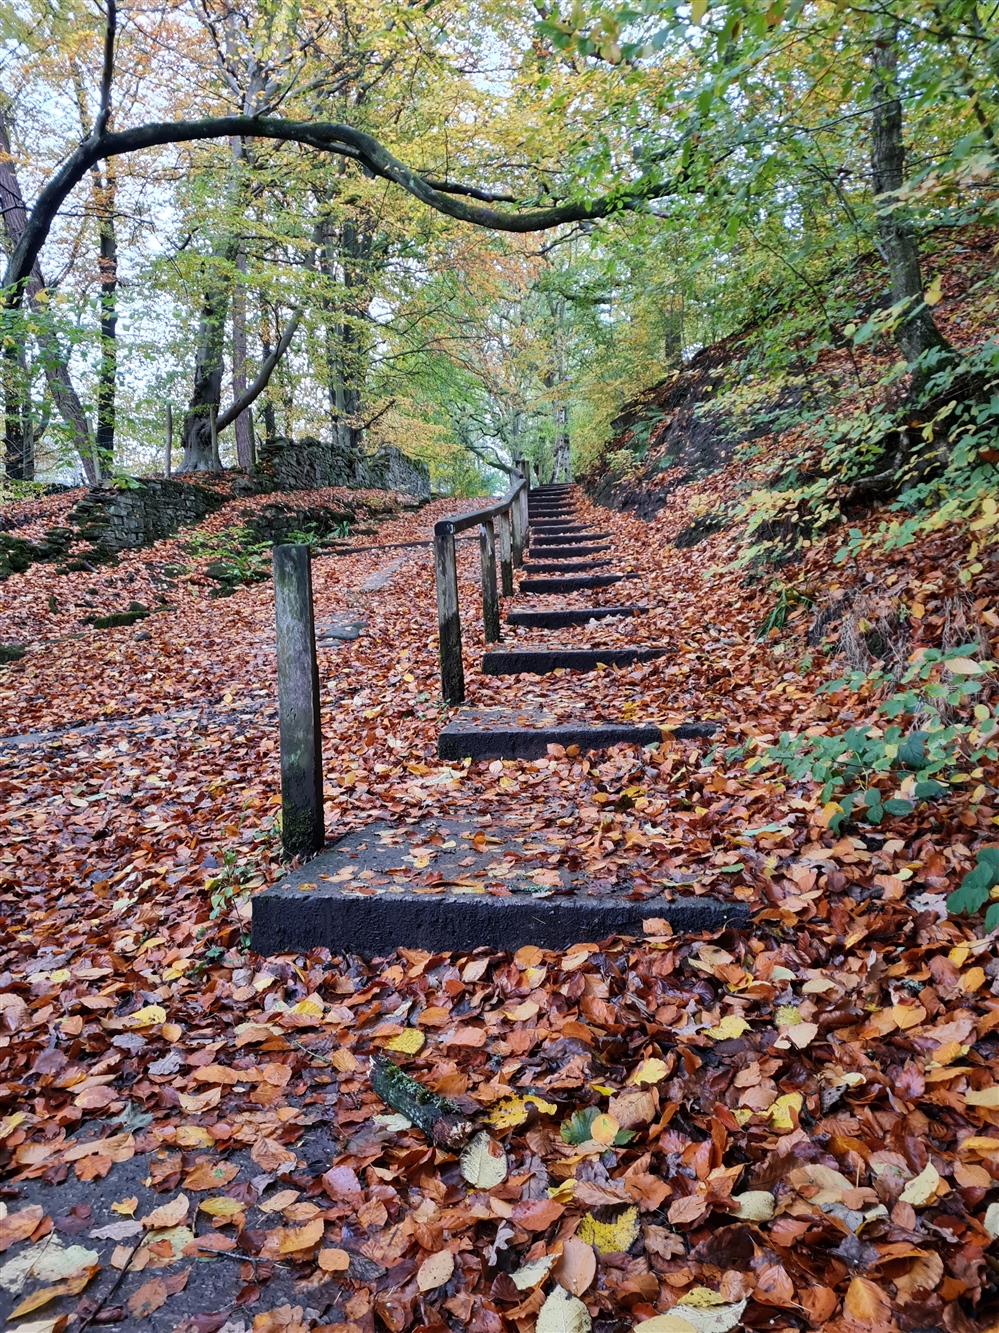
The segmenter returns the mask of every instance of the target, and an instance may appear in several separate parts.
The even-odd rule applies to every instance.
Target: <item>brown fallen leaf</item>
[[[567,1238],[563,1243],[561,1256],[557,1259],[552,1270],[552,1276],[557,1283],[575,1296],[580,1297],[589,1289],[596,1276],[596,1255],[593,1247],[573,1235]]]
[[[421,1292],[428,1292],[446,1284],[453,1274],[455,1266],[454,1254],[451,1250],[445,1249],[431,1255],[424,1260],[417,1271],[417,1286]]]
[[[182,1192],[174,1199],[153,1210],[150,1214],[140,1219],[143,1226],[150,1230],[157,1229],[167,1229],[182,1225],[187,1218],[190,1206],[189,1201]]]

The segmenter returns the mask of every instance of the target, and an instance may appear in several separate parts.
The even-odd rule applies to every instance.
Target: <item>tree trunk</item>
[[[116,179],[110,163],[106,163],[103,177],[96,165],[93,171],[93,193],[99,228],[99,264],[101,295],[100,340],[100,364],[98,373],[96,447],[102,470],[107,471],[113,466],[115,438],[117,352],[117,312],[116,305],[117,283],[117,250],[115,224]]]
[[[277,438],[276,417],[274,402],[271,393],[267,391],[264,398],[261,415],[263,421],[265,442],[270,444]],[[270,342],[268,325],[269,313],[262,303],[261,308],[261,334],[260,338],[262,354],[265,362],[271,357],[273,349]]]
[[[198,333],[193,389],[183,427],[182,438],[184,451],[182,471],[212,471],[211,411],[219,412],[224,364],[225,328],[232,286],[231,269],[239,249],[238,237],[227,236],[213,247],[211,266],[213,270],[204,294]]]
[[[34,439],[27,388],[28,377],[21,344],[16,339],[3,347],[2,370],[3,377],[5,464],[7,478],[14,480],[32,480],[34,473],[33,455]]]
[[[27,299],[38,320],[35,333],[41,352],[44,372],[52,398],[68,429],[72,445],[82,463],[88,482],[92,485],[101,479],[101,471],[95,453],[88,420],[71,378],[66,357],[51,323],[51,316],[45,300],[39,301],[39,295],[46,289],[40,266],[36,261],[25,285]],[[2,106],[0,106],[0,207],[5,235],[12,249],[17,246],[25,227],[27,212],[11,152],[9,136]]]
[[[894,335],[900,351],[911,368],[911,398],[920,396],[931,371],[917,363],[927,352],[938,351],[950,354],[954,351],[938,330],[930,308],[924,301],[919,249],[914,226],[907,210],[898,204],[897,193],[904,185],[904,160],[903,113],[897,85],[898,52],[896,27],[883,27],[875,36],[872,51],[873,84],[872,91],[873,106],[871,140],[872,187],[878,210],[878,234],[888,267],[893,305],[905,302],[905,309]]]
[[[232,356],[233,360],[232,383],[233,401],[238,402],[246,387],[247,363],[246,296],[244,281],[247,267],[245,250],[241,245],[236,258],[237,277],[232,300]],[[236,450],[239,466],[248,474],[252,472],[254,467],[252,421],[249,407],[236,416],[235,427]]]

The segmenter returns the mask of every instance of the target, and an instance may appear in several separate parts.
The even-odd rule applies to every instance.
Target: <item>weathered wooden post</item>
[[[216,408],[213,403],[209,408],[209,419],[211,448],[212,472],[216,474],[222,473],[219,451]]]
[[[439,648],[443,699],[446,704],[461,704],[465,699],[455,546],[453,527],[449,520],[441,520],[434,527],[434,555],[436,588],[439,622]]]
[[[168,480],[171,475],[173,439],[173,427],[172,404],[168,401],[166,405],[166,429],[164,463],[164,475]]]
[[[319,681],[315,647],[310,550],[306,544],[285,544],[273,548],[273,579],[275,602],[280,740],[283,848],[287,857],[318,852],[325,845]]]
[[[480,552],[484,638],[487,643],[497,643],[501,640],[499,601],[496,578],[496,544],[494,524],[492,518],[488,518],[480,526]]]
[[[522,553],[528,548],[530,541],[529,508],[529,492],[531,481],[531,466],[528,460],[520,457],[517,464],[525,480],[525,485],[518,498],[517,502],[520,506],[523,538]]]
[[[498,516],[499,524],[499,540],[501,575],[501,590],[504,597],[513,596],[514,592],[512,554],[511,514],[509,510],[501,512]]]
[[[523,563],[523,554],[528,530],[526,487],[513,500],[511,505],[512,547],[512,560],[515,567],[521,567]],[[514,459],[514,466],[522,478],[525,474],[525,465],[523,459]]]

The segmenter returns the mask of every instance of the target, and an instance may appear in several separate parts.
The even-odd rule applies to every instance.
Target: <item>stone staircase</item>
[[[613,565],[613,559],[595,562],[570,558],[576,553],[613,552],[613,546],[595,547],[595,540],[609,538],[578,521],[575,486],[550,486],[532,489],[529,496],[529,562],[524,565],[518,591],[522,598],[599,590],[639,576],[628,572],[588,573],[596,565]],[[544,756],[549,744],[578,745],[581,750],[602,749],[621,743],[658,745],[663,735],[658,727],[646,725],[551,721],[539,712],[518,725],[507,709],[461,709],[441,734],[437,753],[443,758],[520,758]],[[556,642],[541,647],[499,646],[486,651],[481,668],[484,675],[543,675],[562,669],[589,672],[605,667],[623,667],[665,656],[669,647],[570,647]],[[532,609],[517,606],[508,613],[507,622],[511,627],[553,630],[582,626],[614,616],[636,617],[649,609],[637,602],[610,606],[561,606]],[[696,724],[694,735],[709,735],[715,730],[711,724]],[[561,561],[556,565],[546,563],[551,552],[556,550]]]
[[[392,823],[376,822],[341,839],[253,900],[253,948],[260,953],[300,952],[316,946],[374,957],[405,946],[437,952],[478,948],[513,950],[528,943],[553,950],[615,934],[641,936],[649,918],[668,921],[676,931],[712,931],[748,920],[744,904],[681,890],[667,882],[650,894],[647,883],[624,867],[615,885],[601,885],[565,853],[573,794],[554,812],[523,793],[450,815],[444,789],[432,815]],[[650,607],[638,602],[530,605],[531,599],[594,592],[639,576],[613,570],[613,545],[578,519],[575,486],[538,487],[529,493],[529,557],[506,621],[512,630],[554,632],[551,641],[501,644],[484,651],[482,677],[525,677],[525,690],[533,700],[545,691],[538,679],[556,671],[591,672],[646,662],[670,653],[667,645],[605,647],[568,644],[556,632],[645,616]],[[562,685],[551,692],[557,706],[460,707],[438,737],[438,756],[445,761],[547,760],[550,746],[561,747],[557,754],[605,750],[616,745],[659,745],[665,730],[654,724],[566,717],[566,691]],[[689,722],[667,728],[676,739],[709,739],[717,729],[712,722]],[[627,688],[620,690],[622,712],[627,704]]]

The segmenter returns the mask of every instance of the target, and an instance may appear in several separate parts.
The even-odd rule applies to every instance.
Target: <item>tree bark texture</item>
[[[182,438],[184,452],[182,471],[212,471],[211,420],[212,408],[217,414],[220,405],[225,346],[225,330],[232,288],[232,270],[239,248],[239,238],[228,234],[213,246],[200,315],[192,393],[183,427]]]
[[[913,365],[927,352],[937,350],[948,352],[952,350],[937,328],[930,308],[923,299],[923,284],[917,236],[909,212],[898,203],[897,194],[904,184],[905,151],[902,107],[897,84],[898,62],[897,29],[885,26],[876,35],[872,50],[873,69],[871,147],[872,187],[878,209],[878,233],[888,266],[893,304],[907,303],[896,331],[896,342],[907,363]],[[920,393],[927,377],[925,369],[916,366],[912,373],[912,397]]]
[[[88,482],[92,484],[100,480],[101,472],[96,460],[88,419],[71,378],[67,357],[52,326],[50,313],[44,300],[38,298],[46,289],[40,265],[35,261],[25,283],[25,296],[37,319],[34,332],[40,348],[44,372],[53,402],[67,426],[72,446],[80,459]],[[8,129],[2,107],[0,107],[0,206],[4,232],[12,250],[16,249],[24,233],[28,215],[12,155]]]
[[[103,472],[113,466],[115,437],[117,358],[117,247],[115,225],[116,180],[112,164],[106,161],[103,174],[97,163],[92,170],[94,203],[98,221],[100,292],[100,361],[98,373],[96,447]]]
[[[247,363],[246,301],[245,276],[247,267],[245,249],[241,244],[236,257],[236,278],[232,301],[232,389],[234,406],[239,402],[246,389]],[[247,473],[252,472],[254,463],[253,449],[252,418],[248,406],[236,416],[234,425],[238,465]]]

